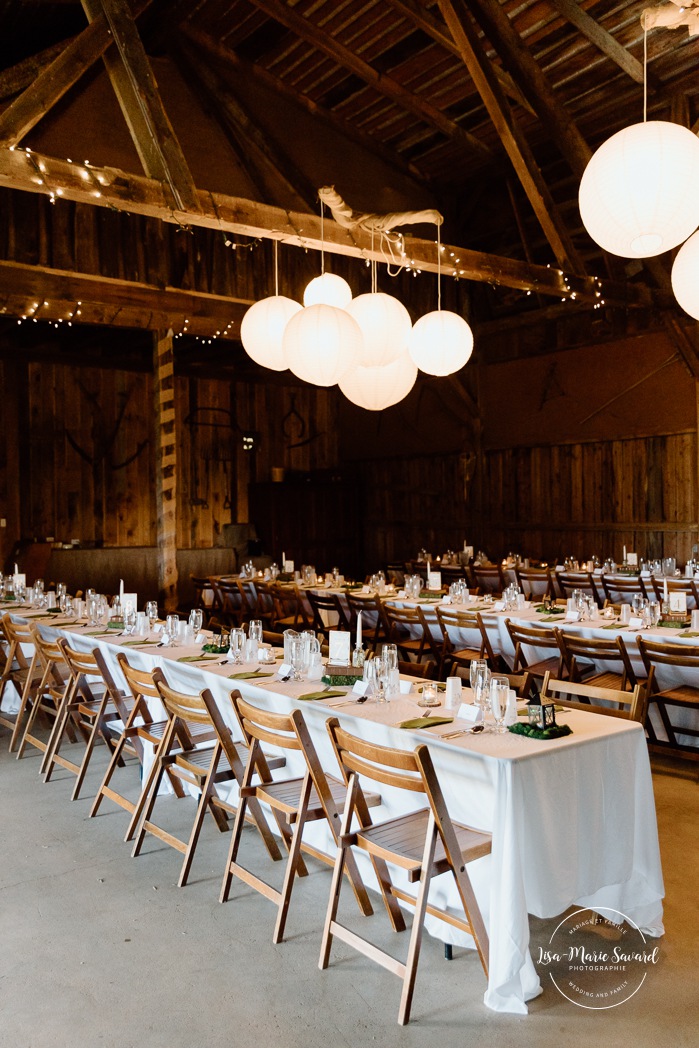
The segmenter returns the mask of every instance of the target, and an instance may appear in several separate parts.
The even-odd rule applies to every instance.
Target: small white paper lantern
[[[304,306],[323,304],[345,309],[352,299],[352,291],[348,283],[341,277],[331,273],[324,273],[309,282],[304,291],[303,302]]]
[[[406,352],[400,358],[386,365],[378,367],[357,366],[350,370],[339,382],[339,387],[342,392],[352,403],[371,411],[378,411],[397,403],[406,397],[415,383],[417,376],[417,367]]]
[[[451,374],[461,369],[467,362],[473,350],[473,335],[470,327],[464,319],[451,311],[440,310],[426,314],[415,323],[409,343],[409,352],[412,359],[420,370],[430,375],[443,376]]]
[[[404,305],[397,298],[380,292],[361,295],[353,299],[345,309],[356,320],[362,331],[364,338],[363,350],[359,363],[366,367],[377,367],[391,363],[405,353],[412,328],[410,316]]]
[[[287,365],[297,377],[320,386],[330,386],[335,384],[355,365],[361,350],[362,333],[354,319],[342,309],[318,303],[301,310],[292,317],[285,330],[283,341],[283,350]]]
[[[699,321],[699,231],[691,236],[680,249],[673,264],[671,275],[672,287],[678,303],[685,312]]]
[[[250,357],[257,363],[272,370],[283,371],[288,367],[282,348],[283,335],[288,321],[303,308],[299,303],[286,297],[277,295],[260,300],[250,307],[243,318],[241,325],[241,340],[244,348]]]
[[[594,241],[612,254],[630,258],[651,257],[671,249],[684,241],[699,225],[699,138],[685,127],[666,121],[649,121],[630,126],[616,133],[597,150],[586,167],[579,190],[579,206],[583,224]]]

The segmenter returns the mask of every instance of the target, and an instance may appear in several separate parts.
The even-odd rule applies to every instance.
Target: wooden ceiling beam
[[[460,52],[443,24],[415,0],[389,0],[390,4],[407,19],[424,32],[446,50],[460,58]],[[505,92],[511,99],[536,116],[535,110],[522,91],[508,72],[496,63],[493,63],[493,69]]]
[[[183,330],[192,335],[225,337],[239,340],[241,320],[252,301],[166,287],[162,288],[143,283],[0,260],[0,314],[53,322],[57,324],[84,323],[154,329],[172,328],[177,334]]]
[[[317,190],[271,135],[268,128],[264,128],[250,117],[228,83],[212,69],[210,65],[191,44],[184,39],[180,46],[181,61],[190,72],[201,91],[207,107],[230,141],[243,167],[252,162],[257,173],[256,181],[262,183],[264,197],[288,202],[294,209],[312,209],[317,206]]]
[[[492,159],[493,155],[489,148],[422,96],[415,94],[388,75],[379,72],[363,59],[322,29],[279,0],[251,0],[254,6],[289,29],[302,39],[362,79],[380,94],[390,98],[397,104],[440,131],[450,140],[461,147],[470,156],[482,159]]]
[[[76,37],[71,37],[47,48],[31,56],[0,72],[0,100],[6,99],[21,92],[32,83],[41,73]]]
[[[608,57],[632,79],[642,85],[644,77],[643,65],[605,29],[574,0],[550,0],[563,17],[578,29],[596,48]],[[648,83],[649,89],[656,91],[658,86],[653,78],[649,76]]]
[[[437,0],[443,16],[494,125],[499,135],[556,259],[562,268],[580,273],[584,273],[584,265],[560,216],[556,205],[537,165],[526,139],[520,132],[499,84],[492,72],[492,66],[484,52],[464,0]]]
[[[158,90],[156,80],[126,0],[80,0],[90,22],[97,20],[103,13],[113,37],[117,53],[106,51],[103,60],[146,174],[167,184],[175,208],[195,211],[198,206],[197,190],[183,153],[163,106]]]
[[[180,29],[180,34],[202,49],[223,67],[232,66],[238,73],[247,78],[253,78],[275,93],[282,95],[293,103],[299,105],[315,119],[320,121],[374,156],[402,177],[416,181],[425,187],[430,179],[416,164],[404,161],[399,153],[389,149],[374,136],[359,129],[339,114],[320,105],[308,96],[293,89],[285,82],[263,67],[242,59],[232,50],[220,44],[207,34],[185,23]]]
[[[106,17],[101,14],[79,34],[70,41],[49,63],[45,65],[19,97],[0,115],[0,144],[10,146],[18,144],[26,135],[106,51],[113,39]]]
[[[360,230],[348,230],[329,220],[325,220],[323,232],[319,214],[299,213],[210,191],[198,191],[198,211],[173,211],[163,185],[157,181],[111,168],[86,167],[23,150],[0,149],[0,185],[11,188],[148,216],[183,226],[197,226],[257,238],[275,239],[304,249],[319,250],[323,247],[326,253],[386,262],[380,245],[372,246],[371,235]],[[665,298],[641,285],[620,285],[568,271],[444,244],[442,268],[443,276],[488,283],[586,302],[636,306],[665,305]],[[404,239],[405,263],[415,270],[437,273],[436,242],[407,235]]]
[[[470,5],[473,16],[517,82],[535,110],[540,120],[546,127],[575,175],[580,179],[592,155],[591,149],[563,104],[558,101],[545,75],[533,57],[531,52],[514,28],[510,19],[501,5],[490,0],[471,0]]]

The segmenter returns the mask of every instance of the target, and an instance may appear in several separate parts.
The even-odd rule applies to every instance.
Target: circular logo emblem
[[[636,994],[643,984],[648,973],[659,961],[659,947],[649,945],[639,927],[621,912],[601,907],[599,913],[584,909],[567,915],[559,924],[551,936],[547,947],[539,947],[538,965],[546,970],[553,984],[562,996],[574,1004],[587,1009],[602,1010],[619,1006]]]

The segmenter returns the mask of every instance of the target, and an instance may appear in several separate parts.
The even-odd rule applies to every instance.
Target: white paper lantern
[[[348,313],[356,320],[362,331],[364,338],[363,350],[359,363],[366,367],[376,367],[388,364],[398,359],[406,350],[412,327],[409,313],[400,301],[392,296],[380,292],[360,295],[352,300],[346,308]]]
[[[352,291],[348,283],[343,278],[331,273],[324,273],[309,282],[304,291],[303,300],[304,306],[309,306],[319,304],[334,306],[340,309],[345,309],[352,299]]]
[[[426,314],[415,323],[408,347],[411,358],[420,370],[430,375],[443,376],[459,371],[467,362],[473,350],[473,335],[470,327],[462,317],[450,311],[441,310]]]
[[[339,382],[339,387],[343,394],[353,403],[368,410],[377,411],[399,402],[410,392],[417,378],[417,367],[406,352],[400,358],[386,365],[378,367],[357,366],[348,372]]]
[[[271,296],[255,303],[248,309],[241,323],[241,340],[244,348],[250,357],[257,363],[272,370],[283,371],[288,367],[282,348],[283,335],[287,324],[292,317],[303,308],[300,303],[283,296]]]
[[[685,312],[699,321],[699,231],[691,236],[680,249],[673,264],[671,276],[673,290],[678,303]]]
[[[288,322],[283,339],[283,349],[287,365],[295,375],[304,380],[320,386],[330,386],[336,384],[356,363],[361,350],[362,338],[361,330],[353,318],[343,310],[328,305],[318,304],[302,309]]]
[[[598,149],[589,162],[582,178],[579,193],[580,215],[589,235],[604,249],[616,255],[631,258],[650,257],[669,250],[684,241],[699,226],[699,138],[684,126],[665,121],[650,121],[633,125],[615,134]]]

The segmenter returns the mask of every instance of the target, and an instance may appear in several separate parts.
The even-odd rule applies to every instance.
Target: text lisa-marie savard
[[[583,946],[571,947],[564,953],[539,948],[538,964],[547,965],[567,961],[572,964],[577,964],[583,967],[603,966],[608,967],[614,966],[622,970],[627,963],[657,964],[658,958],[658,946],[651,951],[628,951],[616,946],[610,951],[590,951]]]

